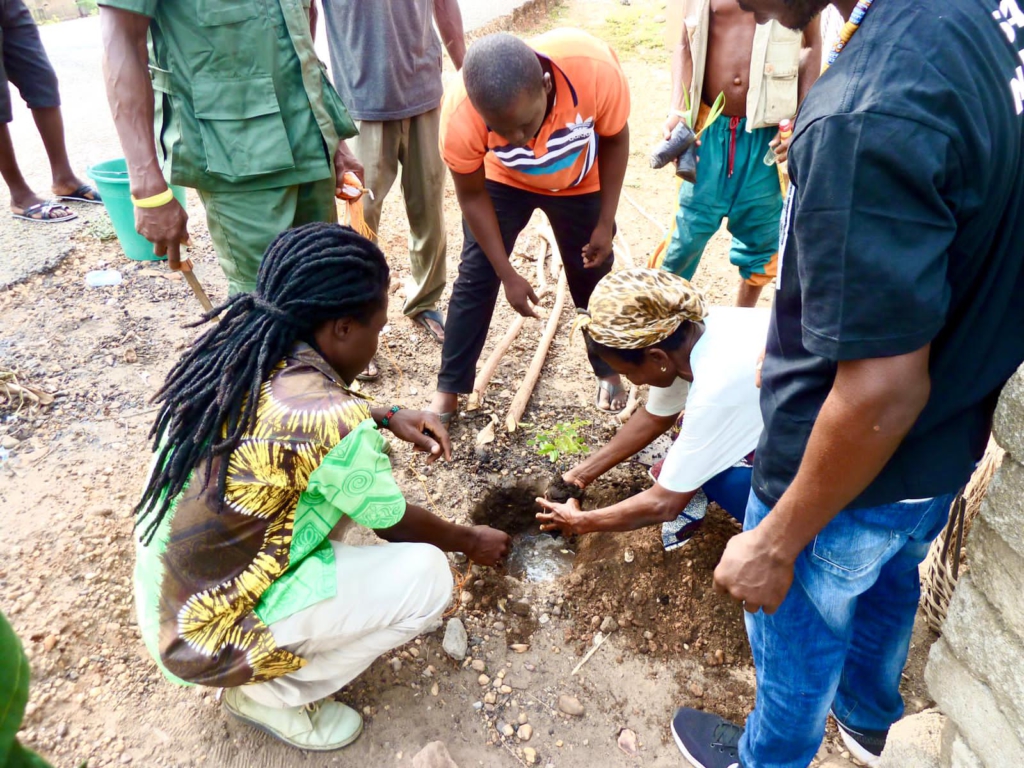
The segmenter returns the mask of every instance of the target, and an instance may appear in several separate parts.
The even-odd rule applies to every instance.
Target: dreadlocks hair
[[[217,480],[218,497],[223,501],[230,454],[254,424],[261,387],[271,371],[298,340],[312,341],[313,332],[325,321],[348,317],[365,324],[385,301],[390,271],[380,248],[351,229],[334,224],[314,223],[284,232],[271,243],[260,265],[255,292],[239,294],[203,316],[193,327],[220,317],[220,321],[198,338],[173,368],[152,401],[163,404],[150,432],[156,461],[141,499],[135,509],[136,528],[146,524],[139,540],[148,545],[176,498],[185,487],[193,471],[204,461],[208,484],[215,456],[222,457]]]

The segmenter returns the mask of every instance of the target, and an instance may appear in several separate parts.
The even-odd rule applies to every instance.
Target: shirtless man
[[[696,184],[682,182],[675,227],[662,267],[691,280],[707,243],[726,218],[733,237],[729,260],[738,267],[741,276],[736,305],[754,307],[763,287],[774,278],[777,268],[778,228],[783,203],[776,165],[763,162],[771,147],[779,163],[786,160],[786,143],[781,140],[777,127],[781,119],[794,117],[798,106],[819,75],[821,63],[821,37],[817,18],[802,33],[789,30],[774,22],[758,27],[753,14],[742,11],[736,0],[677,0],[676,10],[685,14],[674,53],[672,109],[664,127],[666,139],[685,113],[685,87],[696,114],[689,117],[699,129],[719,92],[725,95],[724,114],[702,135]]]

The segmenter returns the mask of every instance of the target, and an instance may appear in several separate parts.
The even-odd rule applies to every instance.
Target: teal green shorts
[[[744,118],[722,116],[701,137],[696,185],[684,181],[680,188],[676,224],[662,267],[687,279],[692,279],[708,241],[719,229],[724,219],[728,219],[727,227],[732,236],[730,262],[737,267],[743,279],[754,285],[765,285],[775,276],[779,238],[779,223],[782,210],[782,198],[777,166],[764,164],[763,160],[777,131],[773,126],[746,132]]]

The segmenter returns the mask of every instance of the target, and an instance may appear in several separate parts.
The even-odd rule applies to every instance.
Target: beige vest
[[[746,130],[777,125],[782,119],[795,117],[798,105],[798,75],[803,42],[802,33],[788,29],[775,21],[757,26],[753,43],[746,110]],[[691,125],[695,122],[701,101],[706,62],[710,16],[710,0],[669,0],[666,36],[671,49],[679,39],[684,21],[688,32],[694,70],[690,93],[693,110]]]

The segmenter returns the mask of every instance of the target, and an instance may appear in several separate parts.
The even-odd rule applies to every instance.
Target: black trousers
[[[38,29],[32,16],[23,0],[0,0],[0,123],[10,123],[12,119],[12,103],[8,81],[17,86],[23,99],[32,110],[60,106],[57,78],[43,47]]]
[[[582,248],[588,244],[600,214],[600,193],[571,196],[546,195],[526,191],[487,180],[486,186],[496,212],[506,252],[511,253],[518,237],[538,207],[548,216],[561,254],[568,286],[576,308],[586,308],[594,286],[612,270],[612,256],[600,267],[589,269],[583,267]],[[501,284],[482,248],[463,219],[464,242],[458,276],[453,287],[447,315],[438,390],[447,393],[470,393],[475,379],[476,365],[485,343]],[[598,377],[609,377],[615,372],[596,356],[590,356],[591,366]]]

